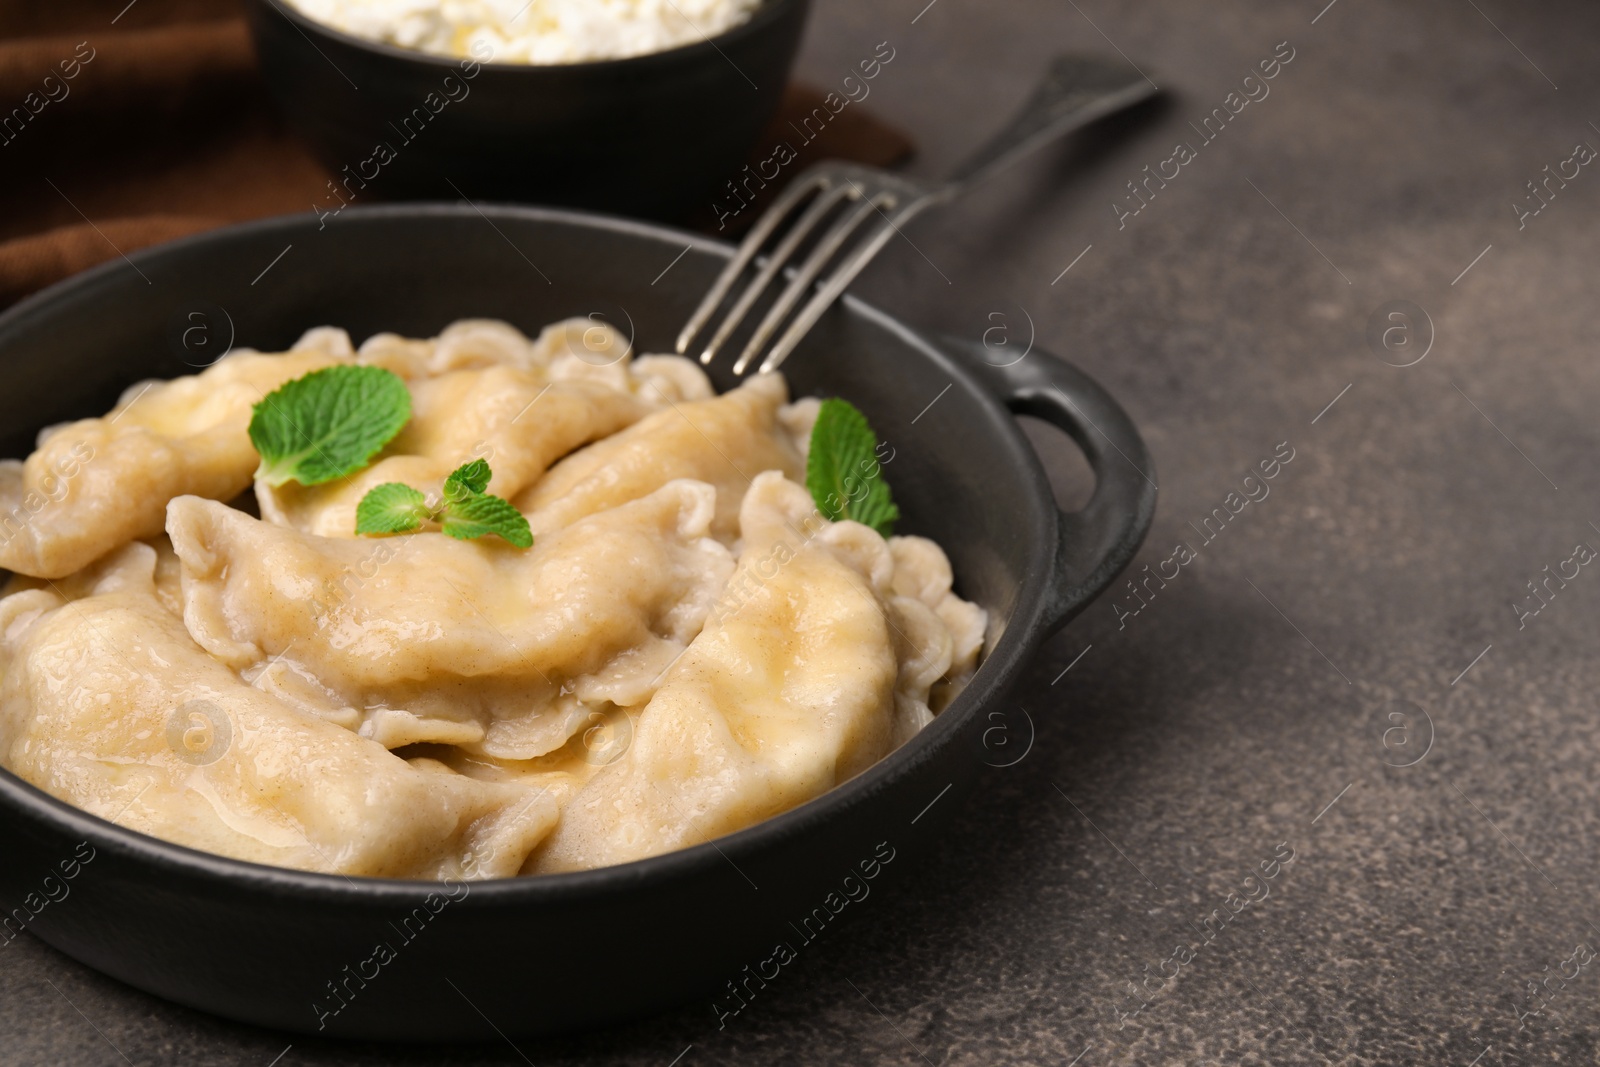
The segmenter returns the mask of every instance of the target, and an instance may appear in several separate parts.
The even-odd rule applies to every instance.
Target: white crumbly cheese
[[[666,50],[716,36],[747,20],[761,0],[289,0],[296,8],[315,20],[352,35],[441,55],[468,57],[475,44],[477,58],[483,58],[482,44],[490,47],[493,61],[556,64],[618,58]]]

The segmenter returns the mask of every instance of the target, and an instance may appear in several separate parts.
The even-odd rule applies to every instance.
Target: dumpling
[[[362,343],[358,353],[363,362],[383,367],[408,380],[425,378],[453,371],[503,366],[543,371],[549,362],[548,356],[517,329],[502,321],[485,319],[463,319],[450,323],[437,337],[426,339],[409,338],[390,332],[375,333]]]
[[[530,860],[529,871],[552,872],[620,863],[703,842],[798,805],[862,771],[889,751],[894,733],[895,689],[899,668],[890,621],[879,599],[888,592],[895,565],[881,536],[855,523],[829,524],[817,514],[807,492],[774,471],[756,476],[740,510],[744,553],[709,621],[638,716],[632,745],[620,759],[599,771],[567,804],[555,831]]]
[[[740,503],[755,476],[773,469],[791,478],[803,478],[804,464],[797,448],[777,418],[787,398],[787,385],[779,374],[756,376],[736,389],[713,399],[676,404],[565,458],[514,501],[527,516],[536,535],[558,529],[591,514],[646,495],[672,479],[688,478],[712,484],[717,490],[717,513],[712,531],[727,544],[737,536]]]
[[[39,448],[24,462],[0,459],[0,568],[39,577],[58,578],[73,573],[127,541],[161,534],[168,499],[185,494],[229,500],[248,487],[259,460],[247,434],[253,405],[284,382],[341,360],[319,346],[276,356],[243,351],[231,354],[198,375],[133,386],[109,415],[56,426],[42,434]]]
[[[355,349],[343,329],[312,329],[284,356],[237,351],[198,376],[132,387],[109,416],[48,428],[27,463],[0,462],[0,566],[13,572],[0,588],[0,764],[56,796],[123,825],[198,849],[291,868],[397,878],[497,877],[606,866],[697,844],[797,806],[858,774],[924,728],[972,676],[986,636],[986,613],[953,594],[949,561],[935,543],[823,518],[800,483],[820,400],[789,402],[781,375],[757,376],[719,397],[698,365],[679,356],[634,356],[632,340],[593,315],[552,324],[532,340],[502,321],[461,320],[429,340],[379,333]],[[258,462],[246,430],[256,402],[286,381],[340,362],[385,367],[407,383],[414,417],[362,472],[321,486],[256,486],[260,517],[239,497]],[[354,534],[356,505],[377,484],[400,481],[436,498],[449,471],[477,457],[491,465],[490,492],[515,502],[537,535],[526,551],[493,537],[459,542],[437,530],[375,539]]]
[[[942,548],[930,539],[913,536],[898,536],[887,539],[895,567],[892,587],[897,600],[913,601],[932,611],[949,635],[949,660],[928,689],[923,689],[923,699],[933,713],[942,710],[967,683],[973,675],[986,638],[988,615],[982,608],[955,595],[952,590],[953,576],[949,561]],[[913,610],[908,603],[905,608],[908,613]]]
[[[456,320],[447,326],[433,342],[428,365],[429,374],[439,374],[449,371],[502,365],[524,368],[542,369],[548,361],[519,330],[502,321],[482,319]]]
[[[823,538],[838,552],[849,552],[856,560],[869,561],[873,587],[887,617],[897,661],[891,748],[897,748],[933,721],[934,713],[968,681],[984,629],[986,612],[952,594],[948,561],[936,543],[919,537],[882,537],[870,528],[852,521],[823,526]],[[821,524],[820,515],[812,515],[811,526]]]
[[[717,395],[709,379],[696,361],[677,355],[643,355],[631,363],[631,372],[639,383],[640,395],[660,403],[672,404],[709,399]]]
[[[84,576],[84,598],[68,602],[52,590],[26,590],[0,601],[0,655],[8,662],[0,692],[0,755],[10,771],[58,798],[123,826],[194,848],[261,863],[350,875],[428,879],[501,876],[514,874],[557,817],[554,799],[520,784],[481,782],[427,761],[409,763],[368,739],[291,709],[247,683],[193,642],[179,618],[162,606],[153,586],[156,551],[134,542]]]
[[[550,382],[540,372],[496,364],[485,369],[455,371],[411,383],[413,417],[376,463],[346,478],[316,486],[257,484],[256,491],[262,517],[270,521],[324,537],[355,537],[356,507],[369,490],[386,482],[402,482],[436,496],[449,472],[474,458],[485,458],[494,473],[488,492],[509,498],[537,479],[554,462],[584,443],[602,438],[638,421],[657,408],[628,393],[585,381]]]
[[[385,538],[320,538],[264,523],[215,502],[185,497],[170,504],[168,531],[182,566],[185,622],[194,638],[217,658],[239,670],[276,669],[273,681],[296,689],[312,702],[339,701],[358,712],[361,731],[392,748],[419,742],[458,744],[489,755],[524,760],[559,748],[595,709],[642,704],[660,676],[696,634],[734,566],[728,551],[708,536],[715,491],[701,483],[676,480],[647,496],[541,538],[527,551],[490,539],[463,543],[436,532]],[[301,667],[322,687],[322,696],[281,673]]]

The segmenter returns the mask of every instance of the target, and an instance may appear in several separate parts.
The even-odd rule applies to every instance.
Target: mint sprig
[[[812,432],[807,462],[806,485],[820,512],[831,521],[852,520],[868,526],[887,538],[900,515],[877,457],[879,441],[863,414],[849,402],[838,397],[823,401]]]
[[[504,499],[484,492],[492,477],[489,465],[481,458],[463,465],[451,473],[444,483],[442,503],[437,507],[430,506],[422,492],[402,483],[385,483],[370,490],[357,506],[356,534],[379,535],[413,532],[429,522],[439,522],[445,534],[463,541],[494,534],[518,548],[530,548],[534,541],[527,519]]]
[[[276,487],[292,480],[308,486],[334,481],[366,466],[375,454],[397,435],[411,417],[411,396],[403,381],[392,372],[377,367],[342,365],[321,369],[285,383],[254,406],[248,433],[262,460],[254,477]]]

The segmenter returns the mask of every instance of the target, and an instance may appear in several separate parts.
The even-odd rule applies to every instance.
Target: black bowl
[[[602,870],[472,884],[461,899],[440,903],[438,883],[353,879],[266,867],[197,852],[114,826],[0,772],[0,904],[18,908],[2,936],[23,928],[85,963],[160,996],[255,1024],[368,1038],[461,1039],[582,1027],[699,997],[714,1016],[730,1016],[825,926],[873,909],[871,890],[904,879],[919,856],[931,852],[981,768],[1013,760],[991,718],[1041,642],[1109,584],[1136,551],[1155,507],[1149,459],[1135,428],[1114,401],[1079,371],[1037,350],[1010,366],[989,365],[982,344],[925,339],[885,314],[847,297],[826,314],[785,367],[796,394],[844,395],[861,407],[894,453],[885,467],[905,515],[900,530],[934,537],[950,553],[960,592],[992,613],[991,648],[970,686],[919,736],[856,778],[801,807],[709,844]],[[635,332],[639,351],[663,351],[730,253],[725,245],[668,229],[554,210],[408,205],[349,212],[321,232],[309,215],[269,220],[184,239],[81,274],[0,315],[2,454],[27,453],[36,427],[105,410],[132,381],[190,373],[232,342],[276,350],[313,324],[341,324],[358,339],[383,329],[427,337],[460,316],[498,316],[529,332],[560,318],[597,312]],[[1069,432],[1088,456],[1098,484],[1085,510],[1064,515],[1011,411],[1034,412]],[[89,852],[62,900],[47,901],[40,886]],[[373,963],[379,943],[396,952],[392,962]]]
[[[264,76],[286,119],[337,176],[318,208],[330,212],[343,204],[402,198],[533,200],[664,219],[709,212],[718,190],[736,177],[780,99],[808,12],[809,0],[765,0],[747,22],[713,38],[667,51],[620,59],[556,65],[461,61],[357,38],[316,22],[281,0],[249,0],[247,12]]]

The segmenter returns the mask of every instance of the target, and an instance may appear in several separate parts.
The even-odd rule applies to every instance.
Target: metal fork
[[[1012,121],[933,189],[872,167],[840,162],[820,162],[799,174],[757,222],[679,334],[675,351],[684,355],[748,271],[753,273],[713,332],[698,358],[708,365],[776,279],[790,269],[790,279],[734,363],[733,374],[741,375],[787,320],[788,324],[759,367],[761,373],[777,369],[831,304],[902,225],[923,210],[945,202],[1063,134],[1154,96],[1157,87],[1125,63],[1094,56],[1062,55],[1053,59],[1043,80]],[[799,214],[760,263],[756,258],[784,221]],[[807,239],[829,218],[832,224],[806,249]],[[816,291],[796,316],[789,316],[814,284]],[[821,283],[816,279],[836,259],[839,263]]]

